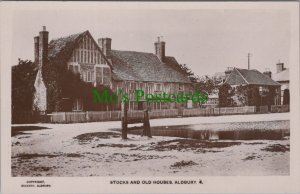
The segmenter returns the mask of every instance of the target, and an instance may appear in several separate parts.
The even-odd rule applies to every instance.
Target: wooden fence
[[[55,112],[47,115],[50,117],[50,122],[55,123],[71,123],[88,122],[111,121],[120,121],[122,117],[121,111],[88,111],[84,112]],[[268,107],[266,106],[257,107],[253,106],[247,106],[243,107],[224,107],[220,108],[198,109],[183,109],[183,112],[181,116],[185,117],[200,116],[209,116],[228,115],[247,114],[264,113],[268,113]],[[155,110],[149,111],[149,116],[151,119],[158,118],[168,118],[180,116],[179,115],[178,109],[164,109],[160,110]],[[132,110],[127,113],[129,118],[143,118],[144,112],[145,111],[139,110],[132,111]],[[271,112],[288,112],[290,107],[286,105],[282,105],[280,106],[271,106]]]
[[[211,108],[207,109],[184,109],[183,111],[183,115],[184,117],[197,116],[212,116],[216,115],[214,113],[214,108]]]
[[[272,113],[277,112],[277,113],[282,112],[289,112],[289,105],[272,105],[271,107],[271,111]]]
[[[246,106],[242,107],[226,107],[218,108],[214,108],[214,114],[217,115],[224,115],[241,114],[252,114],[256,112],[256,107],[254,106]]]
[[[47,114],[42,114],[38,112],[30,111],[12,111],[12,118],[11,122],[14,124],[34,123],[45,122],[49,122],[50,120],[49,116],[45,115]]]
[[[224,107],[220,108],[202,109],[184,109],[183,112],[183,116],[212,116],[223,115],[242,114],[251,114],[256,113],[256,107],[254,106],[247,106],[243,107]]]
[[[110,121],[120,121],[122,117],[122,115],[121,111],[88,111],[84,112],[54,112],[50,114],[48,114],[50,117],[50,122],[55,123],[72,123],[89,122]],[[164,110],[154,110],[150,112],[149,113],[149,117],[152,118],[160,118],[177,117],[178,115],[178,110],[176,109],[166,109]],[[135,111],[128,111],[127,115],[128,115],[129,118],[143,118],[144,114],[144,110],[139,110]]]
[[[261,114],[265,113],[268,113],[269,111],[267,104],[266,106],[260,106],[256,107],[256,112],[259,113],[263,113]]]
[[[150,119],[157,118],[166,118],[177,117],[178,115],[178,109],[166,109],[162,110],[153,110],[149,112],[149,115]]]

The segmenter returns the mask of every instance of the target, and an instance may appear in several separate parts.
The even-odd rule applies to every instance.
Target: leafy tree
[[[19,59],[18,63],[19,64],[12,67],[12,105],[11,103],[12,108],[12,112],[17,111],[25,111],[32,110],[33,104],[34,86],[35,78],[37,73],[37,69],[36,65],[32,62],[28,60],[23,60]]]
[[[219,106],[222,107],[227,107],[232,105],[231,102],[231,98],[233,94],[233,91],[230,85],[226,83],[224,84],[222,84],[219,88]]]
[[[260,106],[260,96],[258,87],[253,85],[246,85],[244,86],[238,86],[235,91],[235,95],[238,97],[239,103],[240,101],[243,106]]]
[[[258,87],[252,86],[251,85],[248,89],[248,106],[259,106],[260,104],[260,96]]]
[[[188,76],[191,81],[191,82],[196,83],[199,81],[199,76],[195,75],[193,71],[187,66],[189,65],[183,64],[179,64],[181,72],[182,72]]]
[[[270,87],[272,86],[268,87],[269,91],[264,95],[266,96],[262,98],[262,104],[264,105],[268,105],[270,111],[270,106],[273,105],[274,105],[275,101],[274,103],[274,98],[276,94],[275,90],[277,89],[274,87]]]
[[[95,87],[90,83],[84,82],[80,77],[80,73],[75,73],[68,69],[63,62],[57,61],[53,61],[46,65],[43,69],[43,75],[45,78],[47,86],[47,93],[48,109],[51,113],[51,111],[71,111],[74,99],[82,99],[84,106],[84,110],[99,110],[97,111],[111,109],[115,106],[114,105],[108,104],[97,104],[93,103],[92,89]],[[109,87],[103,86],[97,86],[97,90],[102,93],[102,91],[107,90],[112,93]]]

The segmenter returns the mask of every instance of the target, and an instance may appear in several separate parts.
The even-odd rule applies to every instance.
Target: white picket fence
[[[87,111],[83,112],[54,112],[48,115],[50,118],[50,122],[55,123],[72,123],[89,122],[110,121],[112,121],[121,120],[122,116],[122,112],[120,111]],[[149,117],[152,118],[160,118],[177,117],[178,115],[178,110],[176,109],[165,109],[161,110],[153,110],[149,112]],[[144,110],[137,110],[135,111],[128,111],[127,116],[130,118],[143,118],[144,114]]]
[[[245,106],[243,107],[224,107],[220,108],[196,109],[184,109],[181,113],[176,109],[167,109],[155,110],[149,111],[149,115],[150,119],[159,118],[169,118],[181,116],[185,117],[198,116],[211,116],[226,115],[247,114],[264,113],[268,113],[268,107],[266,106],[259,107],[258,109],[254,106]],[[73,123],[88,122],[111,121],[120,121],[122,117],[122,111],[87,111],[85,112],[54,112],[48,115],[50,118],[50,122],[55,123]],[[129,118],[143,118],[144,114],[144,110],[129,110],[127,114]],[[289,112],[289,105],[283,105],[277,106],[273,105],[275,106],[271,106],[271,112]]]
[[[201,109],[184,109],[183,112],[183,116],[213,116],[222,115],[241,114],[251,114],[256,112],[256,107],[254,106],[247,106],[243,107],[225,107],[219,108]]]

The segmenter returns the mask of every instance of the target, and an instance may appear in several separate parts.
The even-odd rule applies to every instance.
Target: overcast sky
[[[166,55],[175,57],[179,63],[188,64],[195,73],[199,75],[212,75],[216,72],[222,72],[229,66],[233,66],[241,68],[247,68],[247,52],[252,53],[251,62],[251,68],[263,71],[268,68],[275,73],[276,64],[279,60],[289,67],[290,33],[290,17],[289,12],[282,10],[194,10],[190,11],[166,10],[162,11],[156,10],[116,10],[86,11],[59,10],[55,11],[19,11],[15,13],[14,18],[13,51],[13,61],[17,62],[17,58],[26,59],[33,59],[33,37],[37,35],[44,24],[49,32],[49,40],[56,38],[89,30],[96,40],[101,37],[108,37],[112,38],[112,49],[121,50],[127,50],[147,52],[154,52],[154,43],[158,36],[163,36],[163,39],[166,43]]]

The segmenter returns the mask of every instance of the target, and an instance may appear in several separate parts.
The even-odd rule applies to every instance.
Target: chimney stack
[[[277,73],[279,73],[283,71],[284,69],[285,71],[284,64],[285,63],[280,63],[280,62],[276,64],[277,69]]]
[[[38,66],[39,60],[39,36],[35,36],[37,37],[34,37],[34,62],[36,66]]]
[[[227,69],[225,71],[225,79],[227,79],[227,78],[231,73],[233,69],[233,67],[227,67]]]
[[[102,51],[105,56],[109,55],[109,54],[111,50],[111,45],[112,39],[110,38],[99,38],[98,40],[98,44]]]
[[[48,39],[49,33],[50,32],[46,31],[46,26],[43,26],[43,30],[39,32],[39,51],[38,55],[39,59],[39,65],[38,63],[39,68],[44,67],[42,66],[46,63],[48,56]]]
[[[270,69],[267,68],[265,71],[265,72],[262,73],[270,78],[272,78],[272,71],[271,73]]]
[[[160,38],[159,36],[157,42],[155,42],[155,53],[161,62],[164,62],[165,54],[165,42],[160,40]]]

